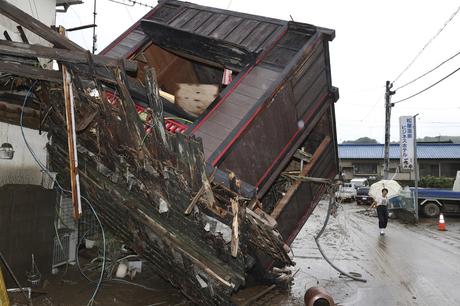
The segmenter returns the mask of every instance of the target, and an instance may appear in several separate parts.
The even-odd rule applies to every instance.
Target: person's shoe
[[[380,229],[380,235],[384,235],[385,234],[384,229]]]

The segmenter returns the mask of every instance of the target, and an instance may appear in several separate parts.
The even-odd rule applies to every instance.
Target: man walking
[[[372,206],[377,208],[377,213],[379,221],[380,235],[384,235],[385,234],[384,230],[387,226],[388,220],[388,200],[387,196],[388,192],[388,189],[384,188],[382,190],[382,195],[377,197],[374,202]]]

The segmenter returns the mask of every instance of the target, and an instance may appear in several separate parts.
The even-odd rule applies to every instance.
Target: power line
[[[123,2],[116,0],[108,0],[110,1],[119,4],[132,7],[135,5],[143,6],[146,7],[150,8],[154,8],[154,6],[138,1],[134,0],[122,0],[124,1]],[[128,3],[124,2],[125,1],[129,2]]]
[[[460,10],[460,5],[438,31],[423,47],[416,55],[411,61],[395,79],[392,83],[395,83],[415,62],[425,50],[441,33],[454,18]]]
[[[418,92],[410,96],[395,102],[393,102],[393,104],[400,103],[410,99],[432,88],[440,83],[454,74],[460,70],[460,67],[459,67],[452,72],[441,79],[437,81],[429,86]]]
[[[460,51],[442,62],[435,67],[424,73],[418,77],[409,82],[406,83],[400,86],[396,89],[394,90],[396,91],[405,87],[411,84],[424,77],[432,72],[436,70],[442,66],[446,63],[453,59],[459,55],[460,55]]]

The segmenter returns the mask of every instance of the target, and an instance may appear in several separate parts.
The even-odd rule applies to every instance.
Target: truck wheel
[[[433,202],[428,202],[423,205],[423,212],[425,215],[426,216],[432,218],[439,216],[440,212],[440,206]]]

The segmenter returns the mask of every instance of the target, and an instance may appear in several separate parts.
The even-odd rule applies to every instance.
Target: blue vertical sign
[[[413,117],[411,116],[402,116],[399,118],[400,122],[400,162],[402,170],[414,170],[414,146],[415,138],[414,140],[415,135]]]

